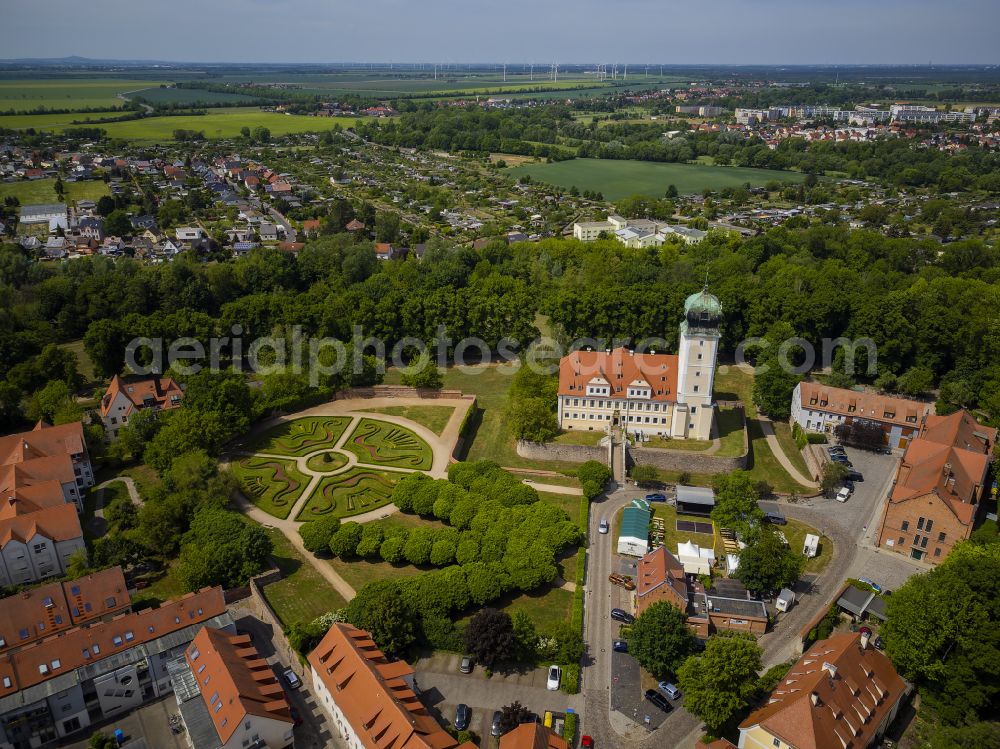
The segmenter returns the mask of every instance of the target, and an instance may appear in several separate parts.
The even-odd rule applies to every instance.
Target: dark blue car
[[[651,494],[647,494],[644,499],[649,502],[665,502],[666,498],[665,494],[659,493],[655,493]]]

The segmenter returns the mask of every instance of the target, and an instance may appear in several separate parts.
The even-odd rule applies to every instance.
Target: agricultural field
[[[26,180],[0,183],[0,201],[9,196],[15,196],[22,205],[52,203],[59,202],[54,188],[56,180],[52,179]],[[64,180],[65,200],[72,202],[79,200],[96,200],[103,196],[111,194],[105,181],[97,180],[70,182]]]
[[[804,175],[792,172],[751,168],[706,166],[697,164],[663,163],[623,160],[575,159],[561,162],[526,164],[508,169],[506,173],[516,178],[529,174],[534,180],[565,188],[576,187],[580,189],[601,192],[606,199],[614,201],[635,194],[643,194],[658,198],[663,196],[667,187],[673,183],[681,194],[699,193],[705,189],[717,190],[727,187],[737,187],[745,184],[762,185],[771,180],[798,182],[804,179]]]
[[[158,87],[142,89],[133,92],[133,96],[154,105],[233,104],[252,104],[259,101],[253,97],[242,94],[183,88],[162,88]]]
[[[179,129],[201,131],[210,139],[238,137],[243,126],[253,129],[260,126],[268,128],[273,136],[326,131],[338,124],[346,128],[355,126],[359,119],[351,117],[317,117],[265,112],[256,107],[235,107],[220,109],[211,109],[204,115],[165,116],[94,125],[105,130],[109,138],[116,138],[144,143],[164,143],[173,141],[173,132]],[[42,129],[59,132],[75,125],[58,125]],[[22,129],[28,127],[39,127],[31,124],[31,117],[21,117]],[[0,128],[4,119],[0,118]]]
[[[75,127],[85,127],[94,120],[121,116],[124,112],[109,110],[110,111],[87,112],[71,112],[60,114],[17,114],[0,116],[0,129],[8,129],[17,130],[31,128],[38,130],[50,130],[58,128]]]
[[[96,78],[64,78],[66,79],[14,80],[0,80],[0,112],[23,112],[45,107],[53,109],[120,108],[125,102],[117,98],[118,94],[159,85],[159,82],[146,80]]]
[[[419,470],[429,470],[433,462],[433,451],[426,442],[409,429],[390,423],[367,418],[361,420],[343,447],[357,456],[359,463]]]
[[[246,450],[274,455],[293,456],[304,456],[314,452],[325,446],[333,448],[351,422],[350,417],[340,417],[307,417],[282,423],[258,435],[245,445]]]
[[[282,460],[261,456],[252,456],[234,462],[232,468],[234,474],[240,482],[244,494],[261,509],[278,518],[286,518],[309,481],[309,477],[299,471],[294,460]]]
[[[341,518],[373,510],[389,504],[396,478],[380,471],[356,467],[346,472],[325,478],[320,482],[305,506],[295,519],[299,521],[306,522],[331,514]]]

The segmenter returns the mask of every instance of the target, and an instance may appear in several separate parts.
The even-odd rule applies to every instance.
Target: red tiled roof
[[[549,729],[536,722],[522,724],[501,737],[499,744],[500,749],[567,749],[568,745],[566,740],[558,736]]]
[[[751,713],[739,726],[744,729],[759,725],[775,737],[798,749],[838,749],[868,746],[883,720],[906,691],[906,685],[898,675],[887,657],[870,646],[862,650],[860,646],[861,633],[843,633],[814,644],[791,669],[784,680],[772,691],[769,704]],[[830,672],[827,663],[833,668],[834,676]]]
[[[366,632],[344,623],[335,623],[308,657],[309,663],[330,694],[366,749],[455,749],[457,742],[440,727],[414,692],[405,678],[413,674],[412,669],[402,661],[389,661]],[[468,742],[459,749],[474,749],[474,745]]]
[[[688,592],[684,568],[676,558],[669,552],[664,545],[648,553],[638,561],[636,584],[637,597],[641,598],[664,585],[670,586],[682,607],[686,606]]]
[[[920,433],[908,446],[897,471],[896,482],[889,497],[893,504],[935,493],[964,525],[972,524],[978,507],[971,501],[981,487],[988,469],[991,451],[997,436],[997,429],[980,425],[967,411],[962,410],[947,416],[927,416],[922,424]]]
[[[650,401],[676,402],[678,367],[678,356],[665,354],[633,353],[622,347],[609,352],[587,351],[576,351],[562,358],[560,363],[559,386],[559,395],[586,396],[588,383],[606,384],[611,387],[609,395],[614,398],[626,398],[629,387],[634,384],[650,387]]]
[[[854,418],[860,418],[914,428],[918,428],[922,418],[930,412],[932,406],[922,402],[865,391],[861,392],[848,389],[830,387],[814,382],[803,382],[799,384],[802,407]]]
[[[259,655],[247,635],[232,635],[220,629],[203,627],[185,651],[187,663],[197,681],[205,704],[222,744],[226,744],[241,725],[247,714],[293,723],[283,689],[267,660]]]
[[[6,546],[10,541],[15,540],[25,543],[39,534],[54,541],[59,542],[82,537],[82,531],[77,510],[74,504],[65,503],[60,505],[46,508],[26,514],[0,520],[0,548]]]
[[[183,392],[175,380],[170,377],[153,377],[123,381],[119,376],[115,374],[101,402],[101,416],[106,418],[109,414],[109,409],[119,393],[123,394],[134,406],[140,408],[149,406],[166,409],[176,406],[172,400],[174,396],[183,397]],[[130,408],[124,415],[129,415],[134,409]]]
[[[108,621],[97,622],[87,627],[76,628],[36,642],[17,651],[0,656],[0,698],[121,652],[128,648],[153,641],[165,635],[195,624],[203,623],[227,611],[222,587],[208,589],[168,602],[157,608],[119,615]],[[4,677],[10,680],[10,686],[5,686]]]

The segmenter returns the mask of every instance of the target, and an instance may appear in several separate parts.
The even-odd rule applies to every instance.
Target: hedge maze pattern
[[[239,461],[236,472],[245,493],[254,503],[267,512],[281,518],[287,517],[292,507],[308,482],[308,478],[298,471],[293,461],[281,461],[260,456],[254,456]]]
[[[331,513],[340,517],[348,516],[376,509],[389,503],[395,480],[380,472],[361,468],[355,468],[342,474],[329,477],[323,480],[296,519],[300,521],[309,521]]]
[[[356,455],[360,463],[372,465],[382,465],[421,470],[427,470],[432,467],[433,455],[431,448],[424,440],[407,428],[376,420],[365,418],[360,421],[344,447]]]
[[[308,417],[280,424],[259,435],[252,443],[247,445],[247,449],[256,452],[292,456],[305,456],[324,447],[333,447],[351,422],[350,417]]]

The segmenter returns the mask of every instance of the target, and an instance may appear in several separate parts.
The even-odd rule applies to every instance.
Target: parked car
[[[851,462],[847,456],[842,454],[835,454],[830,457],[832,462],[840,463],[847,466],[851,466]]]
[[[766,512],[763,518],[765,522],[777,525],[787,525],[787,520],[780,512]]]
[[[609,581],[613,584],[621,586],[630,591],[636,589],[636,584],[633,579],[629,576],[618,573],[612,573],[609,577]]]
[[[560,688],[561,676],[561,668],[557,665],[552,664],[548,670],[547,683],[546,685],[548,690],[555,691]]]
[[[535,713],[530,711],[523,714],[520,722],[521,724],[532,723],[540,723],[540,717]]]
[[[838,492],[835,498],[837,502],[845,503],[849,499],[851,492],[845,488],[841,488]]]
[[[613,650],[617,652],[628,653],[628,645],[627,641],[623,640],[615,640],[613,643]]]
[[[460,666],[460,672],[464,674],[469,674],[473,672],[474,666],[474,662],[471,656],[464,656],[461,661]]]
[[[610,527],[608,522],[606,519],[602,519],[599,524],[599,530],[598,528],[600,534],[608,534]]]
[[[469,725],[471,717],[471,710],[468,705],[462,703],[457,706],[455,719],[453,724],[456,729],[461,731],[467,729]]]
[[[851,469],[848,473],[846,478],[850,481],[855,482],[863,482],[864,478],[862,474],[856,470]]]
[[[880,585],[868,578],[864,577],[861,577],[857,579],[860,582],[869,585],[875,592],[880,593],[883,591]]]
[[[296,673],[290,668],[284,670],[283,677],[290,688],[298,690],[302,686],[302,682]]]
[[[877,636],[873,642],[874,647],[879,650],[884,650],[885,644],[881,636]]]
[[[491,736],[497,737],[501,735],[501,726],[502,710],[495,710],[492,720],[491,727]]]
[[[852,494],[855,490],[855,486],[853,481],[849,480],[842,481],[842,488],[847,488]]]
[[[627,624],[631,624],[635,621],[635,617],[622,609],[618,608],[612,608],[610,615],[612,619]]]
[[[666,713],[670,713],[673,709],[668,700],[663,694],[656,690],[652,689],[648,689],[645,693],[645,698]]]
[[[592,737],[588,735],[583,735],[581,738],[581,749],[593,749],[595,745]]]
[[[658,687],[670,700],[678,700],[681,696],[681,692],[674,684],[664,681],[658,683]]]
[[[649,502],[665,502],[667,498],[665,494],[661,493],[653,493],[645,495],[645,500]]]
[[[845,448],[839,445],[833,445],[826,448],[828,453],[832,455],[833,454],[845,454],[846,452]]]

